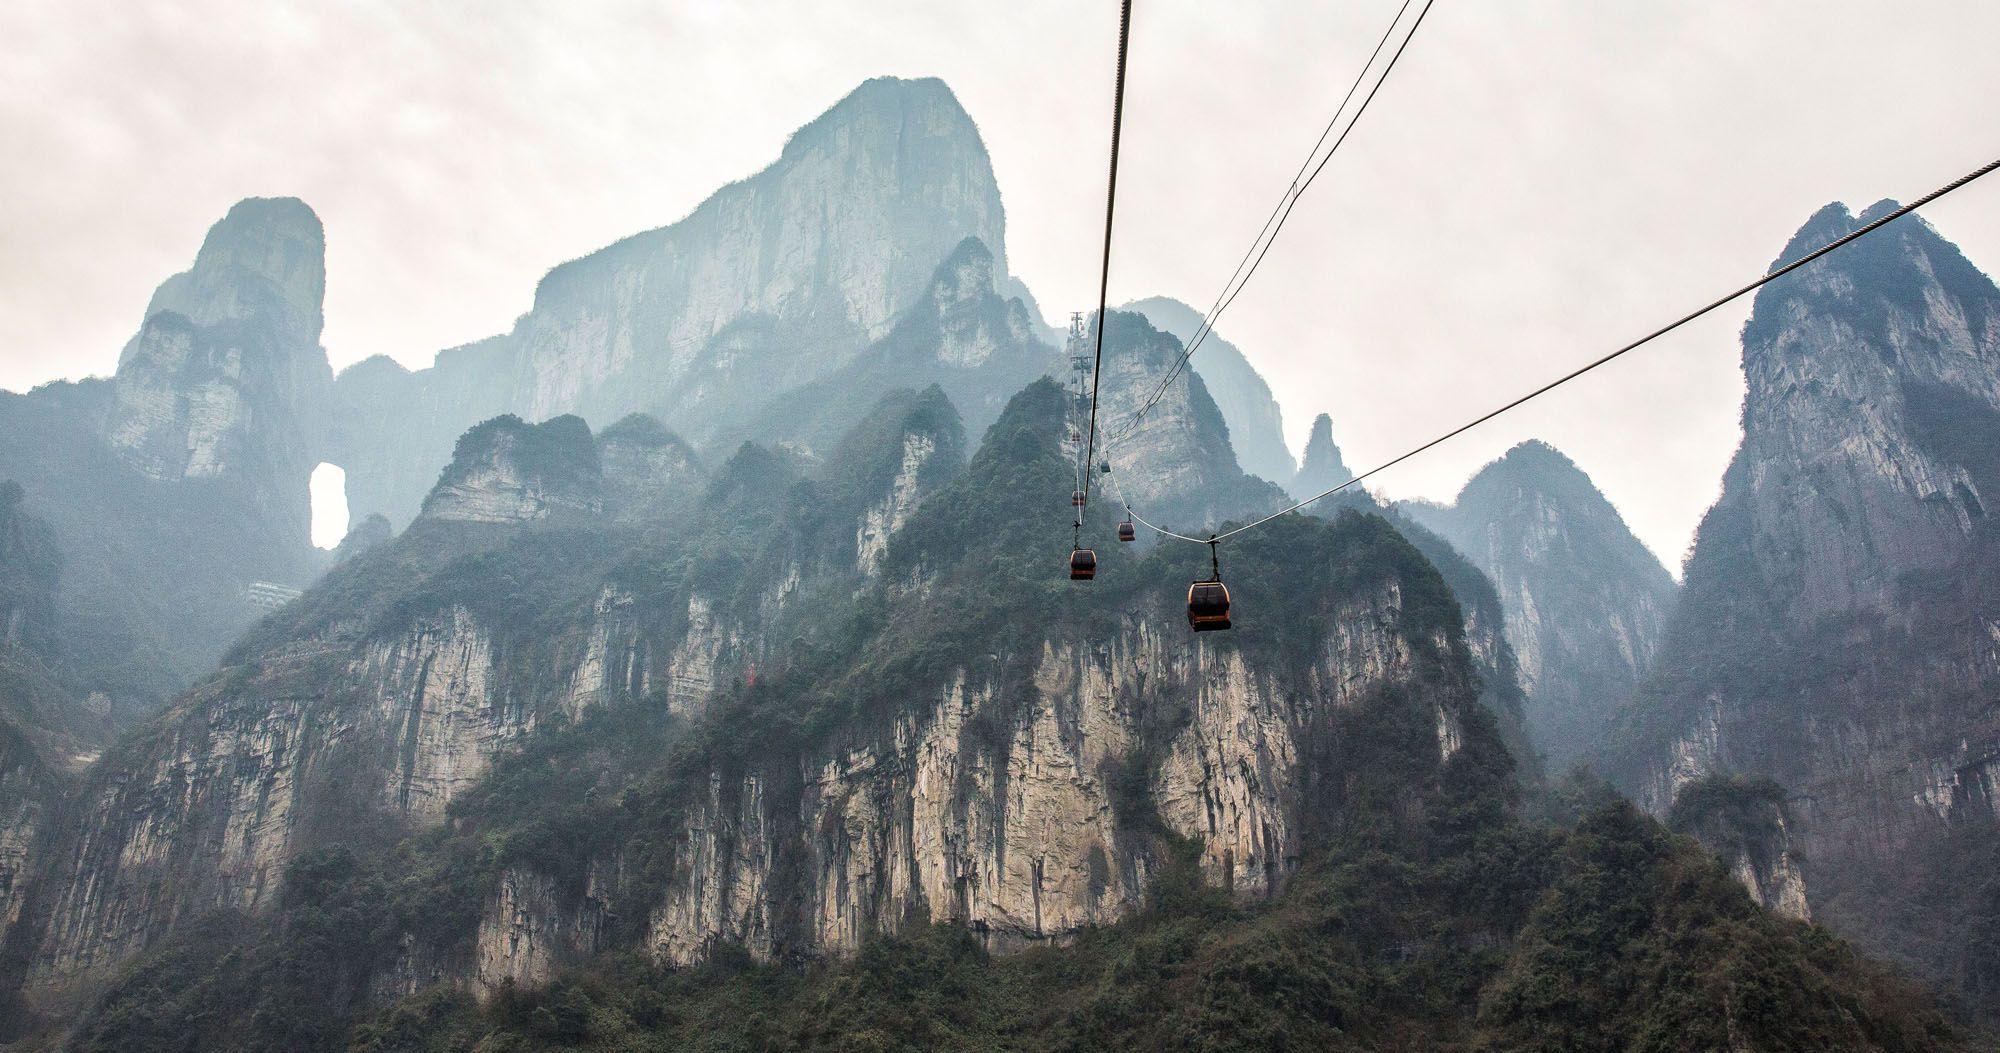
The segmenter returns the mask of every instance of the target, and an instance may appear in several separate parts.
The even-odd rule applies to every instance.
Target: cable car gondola
[[[1086,496],[1084,490],[1074,490],[1072,502],[1074,507],[1084,507],[1086,504]]]
[[[1070,559],[1070,580],[1094,580],[1096,566],[1096,557],[1093,549],[1075,548],[1072,552]]]
[[[1132,542],[1136,540],[1135,526],[1131,518],[1126,518],[1119,523],[1117,529],[1117,537],[1120,542]]]
[[[1230,598],[1227,586],[1218,580],[1191,582],[1188,593],[1188,619],[1191,629],[1196,632],[1227,630],[1231,628],[1230,611]]]
[[[1187,599],[1187,616],[1191,629],[1196,632],[1227,630],[1231,628],[1229,591],[1220,579],[1215,539],[1211,536],[1211,577],[1206,580],[1198,580],[1190,584]]]

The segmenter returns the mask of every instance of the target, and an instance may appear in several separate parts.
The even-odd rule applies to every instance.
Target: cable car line
[[[1101,373],[1103,338],[1117,183],[1118,165],[1128,52],[1131,0],[1122,0],[1119,30],[1105,221],[1104,242],[1101,264],[1099,308],[1097,314],[1087,441],[1080,486],[1075,504],[1075,524],[1079,538],[1086,511],[1091,480],[1089,468],[1094,462],[1098,400],[1098,384]]]
[[[1995,160],[1833,241],[1767,273],[1745,285],[1519,397],[1329,489],[1256,520],[1201,540],[1146,524],[1163,535],[1200,544],[1213,544],[1267,523],[1334,494],[1447,441],[1606,364],[1840,248],[1882,228],[2000,168],[2000,159]]]
[[[1403,0],[1402,5],[1382,35],[1312,147],[1245,252],[1186,345],[1191,349],[1204,341],[1230,290],[1234,286],[1276,220],[1301,189],[1300,183],[1358,89],[1408,9],[1412,0]]]
[[[1187,343],[1178,361],[1137,410],[1126,420],[1115,438],[1122,439],[1136,429],[1145,415],[1163,396],[1213,328],[1215,321],[1228,308],[1260,267],[1300,198],[1318,177],[1350,134],[1403,55],[1436,0],[1427,0],[1370,90],[1349,120],[1342,132],[1302,184],[1295,179],[1281,200],[1275,227],[1270,227],[1269,237],[1265,239],[1262,230],[1244,257],[1247,261],[1254,252],[1256,257],[1239,281],[1232,275],[1233,290],[1228,283],[1210,312]],[[1410,3],[1406,1],[1365,64],[1327,127],[1329,132],[1373,65],[1383,46],[1400,23]],[[1299,170],[1302,175],[1318,153],[1318,143]]]

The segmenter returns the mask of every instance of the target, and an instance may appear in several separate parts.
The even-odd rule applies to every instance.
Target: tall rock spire
[[[330,391],[331,375],[320,341],[325,280],[323,232],[318,217],[301,200],[283,198],[242,200],[210,229],[191,269],[167,279],[155,292],[140,330],[123,351],[114,384],[115,402],[106,422],[106,439],[123,459],[152,478],[221,480],[246,485],[257,503],[274,521],[306,529],[308,476],[316,460],[318,417]]]
[[[533,307],[511,332],[443,353],[432,368],[409,373],[385,361],[362,363],[341,377],[337,453],[358,508],[407,519],[466,427],[505,412],[534,421],[572,412],[601,427],[635,411],[653,415],[698,445],[735,433],[759,408],[850,365],[930,293],[934,269],[969,237],[986,247],[994,287],[1013,290],[1006,263],[1004,210],[990,161],[977,127],[942,80],[870,79],[791,136],[774,162],[753,176],[721,188],[676,223],[629,237],[550,270],[538,286]]]
[[[1332,437],[1330,416],[1322,412],[1314,421],[1298,472],[1291,481],[1290,489],[1296,498],[1310,497],[1345,482],[1353,477]]]
[[[1986,874],[2000,794],[2000,734],[1991,703],[2000,668],[1992,627],[2000,624],[2000,536],[1992,519],[2000,478],[2000,289],[1924,221],[1910,216],[1763,288],[1743,334],[1743,441],[1699,530],[1655,672],[1627,709],[1605,764],[1657,812],[1723,773],[1770,777],[1784,788],[1815,919],[1962,991],[1992,1020],[2000,1008],[1971,951],[2000,936],[1989,921],[1992,885],[1954,875]],[[1780,257],[1792,259],[1894,209],[1886,200],[1855,216],[1836,203],[1813,215]]]

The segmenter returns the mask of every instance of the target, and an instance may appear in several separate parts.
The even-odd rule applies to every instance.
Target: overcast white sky
[[[763,3],[421,2],[270,3],[13,0],[0,16],[0,386],[110,372],[157,281],[189,264],[205,229],[239,197],[290,194],[306,199],[326,222],[330,271],[325,342],[337,368],[379,352],[420,367],[439,349],[506,329],[549,266],[684,214],[710,192],[773,161],[786,135],[870,75],[940,76],[950,83],[985,134],[1008,210],[1010,261],[1053,317],[1093,301],[1116,13],[1113,1]],[[1401,66],[1220,327],[1272,382],[1295,449],[1324,409],[1351,465],[1370,465],[1755,276],[1818,205],[1913,197],[2000,154],[1993,115],[2000,100],[2000,5],[1992,2],[1439,0]],[[1112,302],[1162,293],[1207,306],[1395,8],[1396,0],[1319,4],[1137,0]],[[1736,337],[1746,302],[1380,478],[1388,495],[1450,497],[1474,468],[1530,436],[1552,441],[1594,476],[1647,543],[1675,568],[1734,446],[1741,391]],[[1925,214],[1985,269],[2000,267],[2000,183],[1973,187]]]

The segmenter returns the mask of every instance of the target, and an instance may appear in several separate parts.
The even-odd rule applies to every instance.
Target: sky
[[[351,0],[342,3],[92,0],[16,0],[0,8],[0,142],[0,388],[111,372],[156,283],[189,264],[207,227],[243,196],[299,195],[328,230],[327,350],[336,368],[378,353],[421,367],[439,350],[508,329],[546,269],[631,233],[673,222],[722,185],[771,163],[787,136],[869,76],[941,76],[981,127],[1007,207],[1009,262],[1052,318],[1094,305],[1117,12],[1112,0],[852,0],[848,3]],[[1756,277],[1818,206],[1916,197],[1998,155],[2000,5],[1984,0],[1684,0],[1438,0],[1400,65],[1219,327],[1275,389],[1295,451],[1317,412],[1328,412],[1349,465],[1372,466]],[[1208,306],[1397,8],[1397,0],[1316,3],[1139,0],[1135,3],[1111,302],[1164,294]],[[1675,571],[1739,436],[1739,341],[1747,300],[1371,481],[1386,496],[1449,499],[1473,470],[1529,437],[1550,441],[1590,473],[1648,545]],[[1975,185],[1923,214],[1985,269],[2000,267],[2000,183]]]

